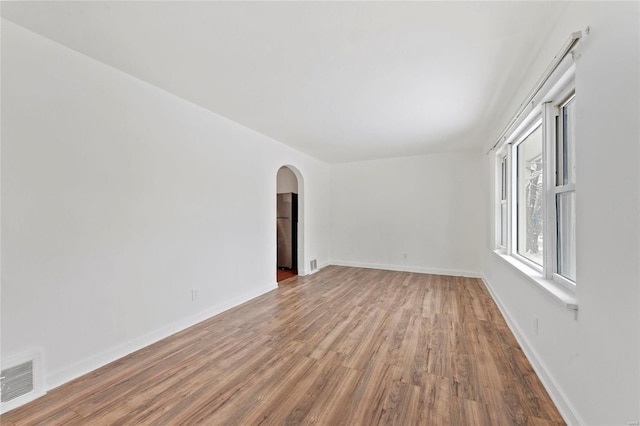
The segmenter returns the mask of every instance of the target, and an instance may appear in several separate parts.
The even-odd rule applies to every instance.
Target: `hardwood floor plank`
[[[483,387],[478,378],[479,372],[472,356],[460,353],[454,353],[453,356],[454,373],[453,375],[454,393],[456,397],[480,402],[484,401]]]
[[[317,395],[313,404],[304,420],[304,424],[333,425],[343,424],[346,419],[345,413],[348,406],[348,402],[362,375],[362,372],[349,368],[340,365],[330,377],[325,388]]]
[[[47,417],[43,419],[29,424],[32,425],[44,426],[65,425],[75,425],[82,424],[83,420],[82,417],[72,410],[64,408]]]
[[[99,421],[108,424],[116,420],[121,423],[135,424],[157,418],[178,402],[179,397],[168,401],[165,399],[175,390],[181,392],[181,383],[189,383],[191,389],[197,387],[199,383],[213,384],[219,371],[220,360],[233,355],[238,355],[243,350],[247,350],[247,344],[240,340],[230,340],[219,347],[211,348],[207,351],[194,353],[192,358],[177,364],[172,368],[161,369],[164,373],[164,378],[157,380],[141,380],[140,375],[136,375],[131,379],[139,382],[138,386],[107,405],[103,405],[101,409],[86,415],[87,421],[91,423]],[[125,409],[118,409],[124,405]]]
[[[311,374],[311,370],[319,361],[301,355],[296,348],[286,353],[280,352],[270,365],[265,365],[251,380],[252,386],[240,386],[232,392],[221,406],[215,400],[199,411],[193,414],[189,423],[196,424],[201,424],[219,419],[226,424],[256,424],[264,421],[277,405],[287,398],[292,386],[308,378]]]
[[[276,360],[273,356],[274,349],[266,347],[255,348],[255,354],[246,361],[238,363],[234,368],[226,372],[222,369],[218,372],[216,381],[212,381],[206,376],[201,377],[187,388],[176,398],[178,403],[162,414],[158,420],[160,423],[173,424],[189,424],[200,415],[200,411],[216,409],[226,404],[233,395],[243,386],[247,386],[258,373],[261,367],[267,365],[272,367]]]
[[[325,390],[328,383],[329,379],[340,366],[341,362],[344,358],[344,355],[334,352],[330,352],[320,360],[314,360],[313,364],[305,376],[296,381],[292,381],[290,387],[280,394],[276,404],[265,407],[265,423],[270,424],[286,424],[295,425],[302,424],[304,418],[307,416],[313,405],[315,398]]]
[[[514,424],[556,425],[564,423],[480,279],[341,267],[327,267],[312,276],[288,278],[281,287],[125,357],[49,392],[38,400],[0,416],[0,422],[10,426],[79,424],[83,425],[194,424],[254,425],[265,424],[369,425],[374,424],[421,425],[491,425]]]
[[[359,316],[362,310],[362,308],[356,306],[351,309],[348,316],[345,319],[343,316],[336,326],[329,330],[327,330],[325,335],[310,354],[310,356],[316,359],[320,359],[329,349],[335,346],[335,343],[344,332],[348,325],[355,321],[355,317]]]
[[[399,309],[400,315],[396,322],[394,322],[394,327],[390,332],[388,344],[387,356],[385,360],[380,360],[380,362],[388,362],[395,365],[400,365],[402,357],[401,347],[404,340],[411,317],[409,310]]]
[[[382,414],[383,404],[393,382],[399,380],[400,376],[399,372],[396,367],[385,363],[371,363],[367,367],[358,384],[349,399],[349,403],[345,417],[345,424],[354,425],[358,424],[365,425],[377,424]]]
[[[415,364],[416,359],[420,333],[422,326],[422,318],[417,315],[412,315],[407,327],[400,350],[400,354],[401,356],[397,365],[401,371],[401,379],[406,383],[411,383],[414,373],[416,369]]]
[[[494,425],[515,424],[526,424],[526,418],[523,411],[513,411],[511,407],[506,402],[502,391],[497,390],[490,388],[484,388],[484,399],[488,409],[488,413],[490,421],[490,424]]]
[[[491,420],[486,405],[477,401],[454,397],[453,396],[450,406],[451,425],[487,426],[491,426]]]
[[[412,425],[417,424],[420,407],[420,395],[421,391],[420,387],[404,383],[400,381],[394,381],[391,385],[385,401],[382,407],[382,412],[378,424],[387,425]]]
[[[388,323],[390,315],[388,311],[373,309],[374,314],[370,322],[366,325],[367,331],[367,338],[356,339],[357,345],[353,350],[346,358],[343,364],[348,367],[362,371],[371,360],[379,349],[382,342],[386,324]]]
[[[418,421],[414,424],[423,425],[444,425],[451,424],[450,405],[453,395],[453,384],[451,379],[435,375],[425,374],[422,380],[423,385],[420,388]]]

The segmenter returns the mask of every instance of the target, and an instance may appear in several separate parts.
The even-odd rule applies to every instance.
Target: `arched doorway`
[[[302,193],[301,176],[298,170],[291,166],[282,166],[277,173],[276,215],[277,235],[277,281],[280,282],[297,275],[303,262],[301,254],[302,242],[301,227],[302,219]]]

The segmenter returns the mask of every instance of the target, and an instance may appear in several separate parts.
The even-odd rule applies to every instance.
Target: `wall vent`
[[[5,413],[46,394],[43,384],[41,364],[42,356],[40,350],[34,350],[29,352],[18,354],[2,359],[2,368],[0,372],[0,413]]]
[[[312,271],[317,269],[317,260],[315,259],[310,261],[310,268]]]
[[[1,402],[5,403],[32,392],[34,387],[33,360],[30,360],[21,364],[2,370],[0,378]]]

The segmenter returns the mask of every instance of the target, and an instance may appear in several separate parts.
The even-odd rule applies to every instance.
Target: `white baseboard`
[[[8,402],[2,403],[0,406],[0,414],[4,414],[14,409],[26,404],[39,398],[47,394],[47,391],[33,391],[27,394],[23,395]]]
[[[483,276],[478,272],[459,270],[445,269],[422,267],[418,266],[402,265],[378,264],[374,263],[356,262],[335,260],[330,262],[330,265],[355,267],[406,272],[451,276],[471,277],[476,278],[480,278]]]
[[[261,295],[277,288],[277,283],[273,283],[229,300],[214,306],[149,333],[131,340],[109,350],[81,361],[71,366],[46,375],[45,380],[46,389],[50,390],[114,361],[176,333]]]
[[[569,425],[581,425],[585,424],[555,379],[551,374],[539,355],[522,332],[509,311],[498,296],[490,284],[487,278],[483,274],[482,280],[506,321],[508,325],[540,380],[558,409],[565,422]]]

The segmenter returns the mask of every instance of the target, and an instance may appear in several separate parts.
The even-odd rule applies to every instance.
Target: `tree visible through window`
[[[538,125],[532,132],[517,145],[517,228],[517,253],[522,256],[539,265],[543,264],[543,212],[542,207],[544,190],[543,183],[542,136],[541,125]]]

